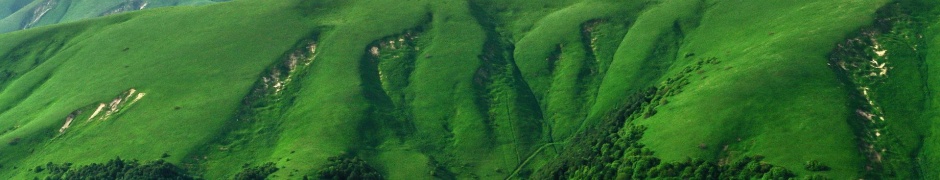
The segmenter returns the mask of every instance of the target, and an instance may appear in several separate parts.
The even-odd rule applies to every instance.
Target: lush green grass
[[[940,88],[934,80],[939,77],[938,71],[933,71],[940,66],[937,61],[930,61],[930,59],[935,59],[940,56],[940,51],[929,49],[923,53],[925,58],[923,69],[928,70],[924,73],[926,88],[925,110],[920,118],[926,125],[927,129],[926,134],[923,138],[923,146],[918,155],[923,158],[920,162],[922,167],[924,178],[927,179],[940,177],[940,172],[928,168],[940,165],[940,154],[937,153],[940,144],[940,140],[937,136],[940,131],[938,124],[938,112],[935,107],[940,101],[936,94],[931,92],[937,92]],[[925,29],[923,33],[924,37],[924,44],[928,47],[935,47],[940,44],[940,38],[937,38],[939,34],[940,29],[937,29],[940,22],[934,21],[922,25]],[[927,3],[933,5],[934,8],[929,10],[929,14],[936,16],[940,11],[937,7],[937,3]]]
[[[167,152],[169,160],[207,179],[231,179],[244,165],[255,166],[273,161],[279,169],[271,177],[291,179],[313,174],[330,165],[329,157],[359,158],[389,179],[500,179],[512,175],[524,178],[567,151],[572,137],[584,133],[625,104],[631,94],[657,86],[656,97],[641,106],[632,123],[648,127],[639,143],[646,145],[659,160],[680,161],[689,157],[703,159],[719,167],[743,157],[763,156],[762,161],[805,175],[816,174],[841,179],[877,174],[864,170],[871,162],[859,148],[874,128],[854,125],[857,117],[857,85],[843,81],[855,77],[832,70],[829,57],[846,38],[855,38],[859,29],[871,25],[887,0],[867,1],[834,0],[820,1],[647,1],[561,0],[549,1],[367,0],[363,1],[245,0],[201,6],[186,6],[148,10],[14,32],[0,36],[0,178],[22,179],[41,176],[25,170],[48,162],[88,164],[119,157],[152,160]],[[878,144],[895,152],[924,155],[885,156],[903,170],[919,164],[924,171],[937,162],[931,122],[934,85],[930,83],[935,29],[912,24],[926,35],[926,51],[891,54],[892,74],[885,84],[873,88],[888,120],[885,137],[901,140]],[[93,6],[84,1],[71,1],[70,8],[49,10],[59,20],[41,19],[40,24],[52,24],[96,16],[112,6]],[[26,17],[23,12],[37,6],[34,2],[18,10],[0,9],[0,27]],[[87,122],[103,104],[107,107],[116,98],[123,102],[113,116]],[[833,170],[812,173],[803,168],[805,161],[818,160]],[[167,1],[159,6],[191,4],[203,1]],[[124,96],[131,90],[143,94],[138,102]],[[890,49],[899,49],[905,43],[884,43]],[[290,64],[299,55],[310,64]],[[69,117],[74,117],[70,127],[59,133]],[[925,137],[923,151],[915,145],[921,136]],[[0,7],[14,7],[15,1],[2,1]]]
[[[644,142],[666,159],[678,160],[687,156],[695,156],[717,160],[744,155],[760,155],[768,157],[766,161],[800,172],[803,162],[816,159],[833,165],[833,170],[824,174],[834,177],[851,177],[858,173],[862,159],[856,148],[855,138],[847,121],[853,110],[846,106],[846,94],[827,65],[827,53],[847,34],[872,21],[871,14],[884,2],[876,2],[850,7],[840,7],[843,2],[817,2],[797,3],[777,1],[766,2],[723,1],[706,5],[709,9],[703,12],[697,28],[688,33],[679,54],[696,53],[690,57],[677,59],[673,66],[683,66],[692,59],[714,57],[722,62],[721,67],[704,70],[701,80],[694,80],[686,90],[660,109],[658,115],[640,123],[650,126]],[[698,144],[705,144],[711,148],[701,149]],[[671,23],[670,19],[660,23]],[[649,14],[652,19],[658,16]]]
[[[183,5],[200,5],[213,3],[228,0],[166,0],[156,1],[126,0],[5,0],[0,2],[0,33],[9,32],[29,28],[54,24],[78,21],[79,20],[97,17],[104,15],[137,10],[147,8],[152,8]]]
[[[145,159],[154,158],[164,152],[172,153],[174,162],[192,158],[184,156],[207,143],[225,122],[231,120],[233,110],[259,75],[261,70],[290,48],[296,40],[309,33],[310,25],[298,18],[299,11],[284,11],[295,6],[292,2],[264,3],[264,8],[254,2],[235,2],[230,5],[167,9],[115,16],[92,22],[38,29],[34,31],[13,33],[4,37],[39,36],[46,32],[76,33],[59,52],[34,69],[10,83],[3,94],[4,104],[16,104],[2,114],[4,127],[20,127],[15,131],[3,135],[3,141],[8,142],[15,138],[25,137],[34,140],[17,146],[26,147],[30,146],[45,147],[41,149],[16,147],[4,152],[4,163],[40,164],[51,161],[81,163],[97,162],[115,156]],[[122,92],[133,88],[148,95],[121,116],[85,126],[80,129],[69,129],[65,135],[52,139],[53,131],[63,124],[66,116],[77,109],[99,103],[106,103]],[[6,176],[15,174],[11,166],[4,169]],[[22,44],[3,44],[5,50]],[[243,29],[246,31],[228,31],[221,33],[225,29]],[[216,21],[229,18],[238,20],[220,22]],[[276,18],[282,21],[268,21],[268,18]],[[4,143],[2,149],[12,148]],[[191,12],[203,12],[194,16]],[[247,23],[258,26],[243,26]],[[266,36],[258,36],[259,31]]]

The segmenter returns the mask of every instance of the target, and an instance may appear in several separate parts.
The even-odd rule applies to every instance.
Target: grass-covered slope
[[[586,0],[523,1],[480,0],[408,1],[244,0],[200,6],[183,6],[142,11],[0,34],[0,178],[22,179],[73,174],[80,170],[117,163],[116,157],[159,163],[129,169],[163,168],[207,179],[262,177],[281,179],[356,177],[380,177],[389,179],[620,178],[761,178],[795,177],[931,179],[940,175],[933,165],[940,163],[934,129],[932,65],[936,3],[925,1],[778,0],[634,1]],[[67,11],[50,9],[59,20],[38,20],[50,24],[98,16],[106,6],[85,5],[73,0]],[[0,1],[0,24],[23,20],[41,1]],[[63,167],[73,167],[72,173],[47,170]],[[160,2],[169,5],[191,3],[187,1]]]
[[[0,33],[60,23],[72,22],[84,19],[125,12],[151,8],[184,5],[197,5],[213,3],[226,0],[2,0],[0,3]]]
[[[847,96],[831,69],[827,65],[827,53],[850,32],[871,21],[871,15],[881,4],[871,0],[870,4],[856,4],[850,7],[839,4],[814,3],[810,4],[762,2],[731,2],[708,5],[712,10],[703,12],[695,30],[685,34],[682,44],[668,61],[673,61],[672,66],[682,66],[703,58],[714,58],[722,63],[694,71],[693,80],[680,94],[668,99],[668,103],[657,109],[657,115],[639,123],[650,126],[643,141],[667,160],[680,160],[688,156],[699,157],[718,161],[743,156],[764,155],[767,162],[788,167],[799,167],[808,161],[819,160],[830,165],[833,170],[824,174],[834,177],[849,177],[856,174],[862,159],[858,152],[852,128],[846,120],[852,114],[846,105]],[[626,69],[639,69],[637,77],[649,74],[636,64],[613,65]],[[729,13],[724,10],[745,11],[751,13]],[[676,73],[674,69],[665,70],[665,74]],[[789,168],[801,173],[803,168]],[[608,86],[601,87],[621,88],[615,84]],[[647,38],[642,34],[637,34],[637,38]]]

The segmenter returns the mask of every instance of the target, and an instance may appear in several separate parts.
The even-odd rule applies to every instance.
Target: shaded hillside
[[[112,15],[92,20],[46,26],[0,35],[0,178],[22,179],[62,175],[83,168],[115,165],[115,157],[156,162],[157,169],[171,169],[173,174],[213,179],[260,177],[279,179],[358,177],[395,179],[638,178],[734,178],[933,179],[938,176],[937,138],[934,134],[934,73],[936,3],[930,1],[848,0],[753,1],[735,0],[645,1],[583,0],[519,1],[487,0],[368,0],[364,1],[242,0],[205,6],[165,8]],[[48,164],[75,164],[60,174],[35,170]],[[86,17],[62,11],[51,24]],[[35,8],[37,4],[11,0],[9,7]],[[24,9],[0,12],[8,20]],[[86,9],[72,13],[104,12]]]
[[[228,0],[0,0],[0,33],[4,33],[24,29],[60,23],[72,22],[85,19],[130,11],[160,7],[184,5],[196,5],[213,3]]]

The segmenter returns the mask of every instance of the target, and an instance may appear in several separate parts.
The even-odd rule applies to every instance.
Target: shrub
[[[264,180],[270,175],[279,170],[271,161],[260,166],[250,167],[246,164],[243,170],[234,177],[235,180]]]
[[[805,169],[807,170],[816,172],[821,171],[827,171],[831,168],[823,164],[816,160],[811,160],[813,161],[807,161],[805,165]]]
[[[347,157],[330,157],[328,165],[318,172],[319,177],[322,179],[333,179],[337,180],[346,179],[371,180],[378,180],[383,178],[377,171],[363,160],[356,157],[349,158]]]
[[[170,163],[160,160],[145,163],[141,163],[136,160],[125,160],[117,158],[104,163],[95,163],[71,169],[71,163],[66,163],[61,165],[57,165],[50,162],[46,166],[50,173],[48,180],[79,179],[124,179],[147,180],[190,180],[195,179],[190,176],[182,169]]]

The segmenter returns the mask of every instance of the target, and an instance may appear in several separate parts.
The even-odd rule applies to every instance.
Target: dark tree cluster
[[[195,179],[190,176],[182,169],[170,163],[160,160],[150,162],[142,163],[137,160],[125,160],[117,158],[108,161],[107,163],[95,163],[79,167],[73,168],[71,163],[58,164],[48,163],[44,169],[50,174],[46,179],[49,180],[77,180],[92,179],[115,180],[190,180]],[[36,169],[43,169],[41,166]]]
[[[805,167],[806,170],[813,171],[827,171],[831,168],[823,164],[816,160],[813,160],[811,161],[806,162]]]
[[[322,179],[339,180],[380,180],[384,178],[378,173],[378,171],[369,165],[363,160],[357,157],[330,157],[328,165],[318,172],[318,176]]]
[[[279,170],[273,162],[269,162],[262,165],[252,167],[247,164],[242,168],[244,169],[233,178],[236,180],[264,180],[270,175]]]

